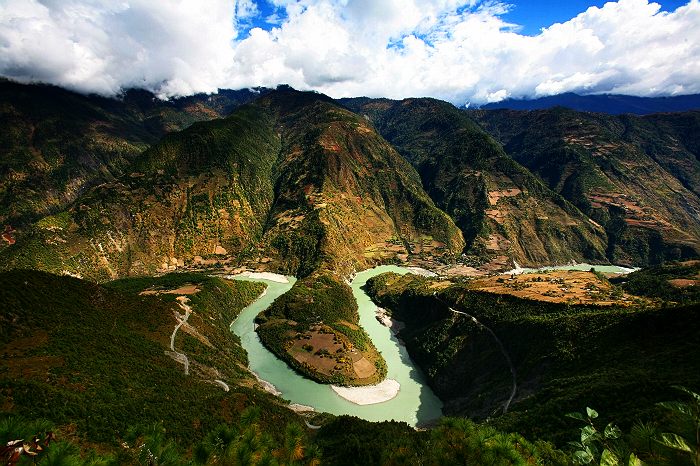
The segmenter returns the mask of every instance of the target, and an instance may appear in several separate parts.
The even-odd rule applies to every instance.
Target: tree
[[[674,432],[666,432],[661,434],[657,441],[666,447],[677,451],[686,453],[695,466],[700,466],[700,395],[683,387],[674,387],[690,396],[690,400],[685,402],[681,401],[672,401],[659,403],[658,405],[667,410],[671,418],[671,422],[670,426]]]

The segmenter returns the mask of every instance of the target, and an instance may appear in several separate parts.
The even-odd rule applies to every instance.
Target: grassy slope
[[[477,111],[468,113],[505,146],[506,152],[606,229],[608,236],[607,256],[612,262],[642,265],[695,256],[700,252],[700,200],[697,195],[698,147],[694,135],[697,131],[697,115],[692,112],[677,115],[640,117],[602,115],[557,108],[548,110],[528,112],[502,111]]]
[[[262,285],[245,282],[233,282],[191,274],[119,281],[102,286],[67,277],[60,277],[40,272],[21,270],[3,273],[0,300],[6,310],[0,317],[0,343],[3,355],[0,371],[3,414],[18,413],[31,418],[44,417],[61,426],[62,434],[114,446],[130,426],[147,426],[162,420],[169,436],[185,446],[191,445],[221,422],[231,422],[247,406],[253,404],[263,407],[266,423],[274,424],[291,419],[291,412],[278,405],[274,398],[254,388],[251,375],[245,370],[246,356],[235,336],[227,329],[239,310],[259,295]],[[183,366],[167,356],[171,334],[176,323],[173,313],[177,308],[172,295],[141,296],[136,293],[146,287],[175,288],[184,283],[194,283],[203,290],[191,296],[192,315],[188,321],[214,345],[208,347],[182,330],[176,336],[176,350],[185,352],[190,358],[190,376],[183,375]],[[216,376],[232,387],[228,394],[209,381]]]
[[[700,260],[671,263],[644,268],[612,281],[618,283],[629,293],[659,299],[665,302],[674,303],[700,303]]]
[[[436,393],[445,401],[447,413],[477,416],[487,416],[499,413],[511,390],[511,374],[503,356],[489,333],[482,330],[467,317],[450,313],[442,302],[435,299],[433,292],[456,309],[469,313],[491,328],[502,341],[516,369],[518,392],[508,414],[492,420],[499,426],[537,437],[564,440],[574,436],[571,424],[562,417],[564,413],[579,410],[585,405],[597,407],[606,417],[625,424],[638,416],[650,416],[656,402],[675,397],[671,385],[678,384],[697,390],[700,385],[700,367],[696,356],[700,350],[698,306],[651,308],[625,308],[567,305],[533,301],[469,290],[467,286],[458,284],[439,291],[427,279],[384,275],[370,281],[370,292],[380,304],[392,310],[394,316],[408,325],[400,334],[413,358],[425,370]]]
[[[574,207],[549,189],[524,168],[510,159],[493,139],[474,124],[465,114],[450,104],[432,99],[409,99],[401,101],[354,99],[341,101],[360,113],[368,115],[380,131],[419,172],[425,189],[438,206],[450,214],[465,234],[470,253],[485,256],[506,254],[513,257],[517,262],[526,264],[561,263],[572,260],[604,261],[604,233],[592,224]],[[494,194],[515,189],[515,195],[496,198]]]

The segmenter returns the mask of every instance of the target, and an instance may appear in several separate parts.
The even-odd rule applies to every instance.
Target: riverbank
[[[400,383],[392,379],[387,379],[375,385],[359,387],[347,387],[331,385],[332,390],[341,397],[357,405],[368,405],[380,403],[388,401],[394,398],[399,394],[400,388]]]
[[[266,280],[271,281],[277,283],[286,284],[290,283],[287,277],[283,275],[269,272],[258,272],[246,271],[233,275],[229,275],[225,278],[234,279],[237,277],[244,277],[255,280]]]
[[[249,274],[232,276],[240,280],[262,281],[268,286],[266,294],[242,311],[231,329],[240,337],[242,345],[248,354],[249,369],[281,392],[280,396],[293,404],[311,407],[318,412],[326,412],[336,415],[349,415],[372,421],[398,420],[413,426],[437,419],[441,414],[442,403],[432,392],[402,346],[388,328],[376,321],[376,307],[362,289],[367,279],[383,272],[407,273],[405,269],[394,266],[383,266],[360,272],[351,283],[352,295],[357,304],[360,319],[359,326],[366,330],[368,335],[387,362],[387,378],[379,384],[356,387],[339,387],[339,391],[329,385],[317,383],[297,373],[263,346],[254,329],[254,319],[262,311],[269,307],[275,299],[289,291],[295,282],[294,277],[288,277],[289,284],[255,278]]]

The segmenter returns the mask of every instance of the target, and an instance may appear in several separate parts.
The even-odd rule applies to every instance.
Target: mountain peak
[[[612,94],[582,95],[570,92],[561,94],[531,99],[507,99],[499,102],[482,105],[479,109],[538,110],[560,106],[579,111],[594,112],[612,114],[623,114],[628,113],[641,115],[665,112],[675,112],[700,109],[700,94],[660,97],[642,97]]]

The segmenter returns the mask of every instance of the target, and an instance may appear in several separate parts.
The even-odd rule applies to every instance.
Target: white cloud
[[[207,8],[202,8],[200,2],[157,0],[112,1],[108,0],[2,0],[0,4],[0,74],[25,81],[45,81],[84,91],[111,94],[118,92],[122,87],[141,86],[156,90],[167,95],[191,93],[195,91],[214,91],[226,78],[226,66],[234,59],[231,43],[235,36],[233,21],[233,4],[227,0],[212,0],[207,2]]]
[[[199,91],[287,83],[302,89],[315,89],[335,97],[358,95],[395,97],[432,96],[458,103],[492,101],[508,97],[535,96],[570,91],[593,93],[609,92],[642,95],[700,93],[700,0],[693,0],[671,13],[661,12],[659,6],[646,0],[622,0],[591,8],[568,21],[545,28],[536,36],[519,35],[517,25],[508,24],[501,18],[507,7],[502,3],[467,0],[272,0],[277,9],[268,19],[280,22],[268,32],[257,27],[238,37],[241,27],[260,17],[260,6],[249,0],[209,0],[205,7],[197,0],[82,0],[0,0],[0,74],[18,79],[46,81],[84,91],[115,93],[122,87],[143,86],[169,96]]]

